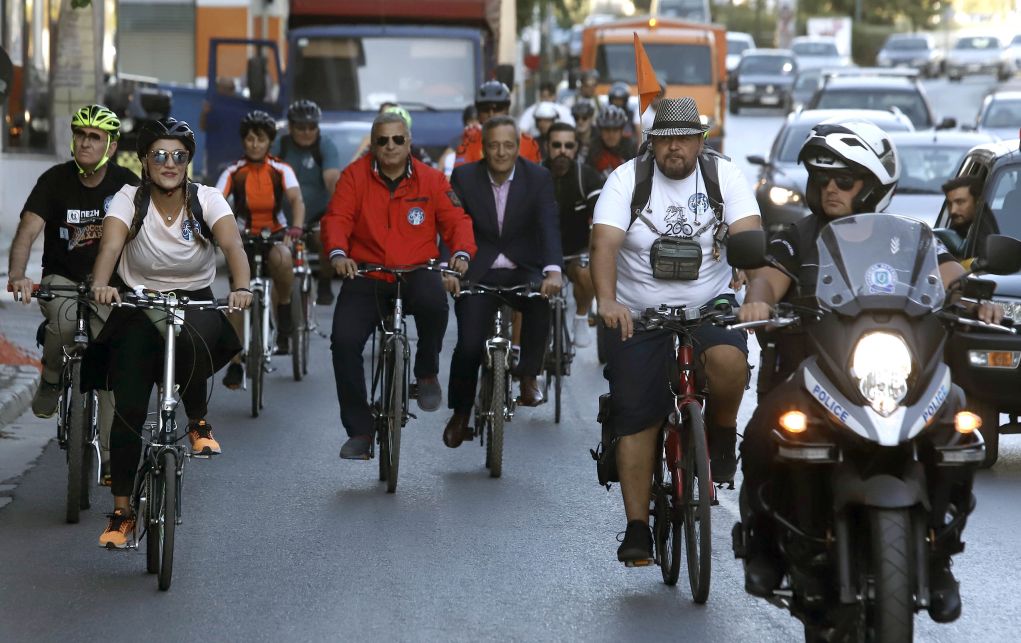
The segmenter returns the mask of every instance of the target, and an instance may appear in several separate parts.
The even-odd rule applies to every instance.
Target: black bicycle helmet
[[[477,90],[476,94],[475,105],[492,103],[509,105],[511,101],[511,97],[509,88],[501,82],[496,80],[491,80],[483,83]]]
[[[188,123],[171,117],[145,122],[139,130],[137,141],[136,150],[139,159],[144,162],[150,148],[157,140],[164,139],[178,140],[185,146],[190,156],[194,156],[196,148],[195,135]]]
[[[607,105],[600,113],[596,124],[601,129],[607,129],[622,128],[628,123],[628,114],[620,107],[613,105]]]
[[[584,118],[591,118],[595,113],[595,108],[589,101],[581,101],[574,104],[571,109],[572,116],[576,121]]]
[[[275,138],[277,131],[276,122],[272,116],[266,112],[261,110],[254,110],[249,112],[242,118],[239,129],[241,138],[244,139],[250,131],[256,130],[264,132],[272,142]]]
[[[287,118],[289,122],[296,123],[306,123],[319,124],[321,117],[321,109],[314,101],[306,99],[300,99],[293,102],[289,107],[287,113]]]
[[[608,101],[620,100],[627,101],[630,97],[630,88],[628,84],[623,82],[618,81],[618,82],[613,83],[608,93]]]

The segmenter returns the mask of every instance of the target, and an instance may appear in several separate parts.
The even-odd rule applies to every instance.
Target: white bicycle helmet
[[[814,127],[799,153],[798,162],[804,163],[810,174],[814,170],[849,169],[863,178],[865,185],[854,199],[853,208],[855,213],[882,212],[889,204],[900,176],[900,165],[895,146],[887,133],[873,123],[862,121],[825,121]],[[823,214],[821,204],[819,187],[809,180],[806,191],[806,201],[811,211],[818,215]]]
[[[533,115],[534,119],[546,119],[555,120],[558,116],[558,111],[552,102],[545,101],[539,103],[534,111]]]

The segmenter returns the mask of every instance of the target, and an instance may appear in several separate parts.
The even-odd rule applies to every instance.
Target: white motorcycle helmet
[[[798,162],[804,163],[810,174],[815,170],[849,169],[864,180],[864,186],[854,199],[853,208],[854,213],[883,212],[890,202],[900,176],[900,165],[895,146],[887,133],[873,123],[862,121],[826,121],[814,127],[799,153]],[[806,188],[806,203],[815,215],[823,215],[819,186],[810,180]]]

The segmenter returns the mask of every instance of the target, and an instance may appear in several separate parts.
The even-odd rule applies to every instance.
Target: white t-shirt
[[[630,228],[630,206],[635,184],[634,159],[620,166],[608,177],[595,207],[593,222],[628,231],[617,257],[616,297],[619,302],[637,313],[661,305],[702,305],[719,294],[730,293],[731,269],[726,260],[725,246],[721,248],[721,258],[717,262],[713,257],[713,236],[716,230],[716,218],[709,206],[700,167],[684,180],[670,180],[655,165],[650,203],[643,213],[661,233],[673,236],[697,237],[702,249],[703,257],[698,279],[691,281],[666,281],[653,278],[650,263],[650,248],[658,237],[639,217]],[[724,221],[729,225],[745,217],[760,214],[752,189],[739,169],[733,162],[720,158],[718,162],[720,186],[724,202]]]
[[[126,243],[118,265],[118,274],[131,289],[140,286],[160,291],[180,290],[198,290],[212,285],[215,277],[215,249],[212,243],[200,244],[196,237],[201,233],[197,221],[192,225],[183,207],[169,226],[151,202],[137,237]],[[223,195],[214,188],[199,186],[198,197],[206,224],[211,229],[219,219],[233,214]],[[127,185],[114,195],[106,215],[120,220],[130,227],[134,216],[134,198],[138,188]]]

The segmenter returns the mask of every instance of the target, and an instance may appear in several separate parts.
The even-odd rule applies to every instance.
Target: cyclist
[[[277,353],[284,355],[289,352],[291,327],[290,297],[293,280],[293,266],[290,244],[304,233],[305,208],[299,183],[292,167],[268,153],[277,131],[275,121],[266,111],[254,110],[245,115],[240,124],[240,135],[244,149],[244,156],[225,170],[215,186],[227,198],[233,202],[234,212],[240,225],[256,234],[267,228],[273,233],[285,231],[285,241],[276,243],[264,259],[267,272],[273,283],[272,295],[277,325]],[[240,356],[236,356],[228,368],[222,383],[229,388],[236,389],[241,386],[243,375]],[[240,337],[242,334],[243,316],[234,314],[229,317]],[[289,201],[293,219],[289,227],[283,213],[284,198]]]
[[[674,338],[668,331],[654,331],[633,335],[633,316],[659,304],[700,306],[723,298],[733,302],[730,268],[726,262],[723,234],[761,227],[756,199],[739,168],[731,160],[703,151],[706,126],[702,125],[693,98],[665,99],[650,130],[646,131],[654,159],[630,161],[611,173],[595,207],[592,241],[591,269],[605,340],[609,386],[612,397],[611,423],[617,436],[617,461],[628,524],[617,556],[623,563],[652,560],[652,537],[648,524],[653,457],[663,419],[674,406],[668,369]],[[707,431],[714,481],[730,480],[735,472],[736,417],[748,376],[746,335],[705,323],[694,332],[695,356],[708,383]],[[685,238],[694,252],[700,252],[701,264],[694,279],[684,281],[657,279],[650,261],[651,248],[662,234]],[[652,162],[650,197],[637,218],[630,218],[636,185],[636,163]],[[712,177],[714,166],[721,203],[712,204],[706,178]]]
[[[578,144],[577,159],[580,163],[586,163],[592,141],[593,125],[595,110],[591,104],[587,102],[579,102],[571,108],[572,116],[575,122],[576,136]]]
[[[592,143],[585,162],[604,177],[608,177],[617,167],[634,158],[637,154],[637,148],[634,139],[625,137],[623,133],[625,127],[628,123],[628,116],[626,112],[618,107],[611,105],[604,108],[597,118],[598,136]]]
[[[41,285],[46,286],[69,286],[89,279],[102,235],[102,219],[108,209],[111,197],[125,185],[138,185],[138,176],[110,161],[116,155],[120,123],[115,114],[101,104],[81,107],[71,118],[73,160],[54,166],[41,175],[25,204],[9,255],[9,286],[25,304],[30,303],[33,283],[26,273],[31,247],[41,232],[44,236]],[[50,418],[56,411],[59,397],[64,345],[74,344],[75,300],[64,295],[49,301],[39,301],[45,321],[41,380],[32,402],[32,410],[37,417]],[[108,458],[109,431],[113,416],[112,398],[103,391],[99,397],[99,422],[104,464]],[[108,307],[96,307],[91,318],[93,336],[97,335],[109,312]]]
[[[583,73],[581,77],[577,92],[565,100],[565,104],[573,109],[576,106],[582,103],[587,103],[592,106],[595,113],[600,113],[600,108],[599,101],[596,95],[596,91],[599,78],[598,72],[594,70],[588,70]]]
[[[412,118],[409,112],[397,103],[391,102],[382,102],[377,113],[395,112],[402,116],[410,129],[412,125]],[[428,165],[433,166],[434,164],[426,149],[420,146],[412,146],[411,151],[412,157]],[[362,140],[352,160],[371,155],[371,134],[365,136]]]
[[[444,171],[445,176],[449,179],[452,172],[457,155],[456,150],[459,146],[467,130],[481,127],[478,118],[478,111],[473,103],[464,108],[462,113],[463,131],[451,140],[448,146],[441,155],[440,161],[438,167]]]
[[[538,133],[536,140],[540,147],[541,156],[544,161],[548,158],[547,142],[547,138],[550,127],[558,121],[558,112],[553,102],[544,102],[539,104],[534,112],[534,117],[535,127]]]
[[[500,286],[541,283],[541,293],[549,297],[561,289],[562,258],[559,227],[551,177],[547,170],[519,157],[520,132],[515,121],[508,116],[494,116],[482,126],[486,151],[484,160],[455,169],[452,180],[453,187],[472,220],[478,252],[466,274],[469,281]],[[454,303],[458,323],[458,339],[451,361],[448,406],[454,411],[444,430],[443,441],[449,448],[457,448],[469,435],[468,423],[475,396],[476,386],[485,342],[499,300],[489,296],[460,298]],[[520,380],[520,404],[535,407],[544,399],[536,381],[542,365],[549,327],[550,305],[541,299],[520,297],[513,300],[513,304],[522,314],[522,347],[520,360],[513,370]]]
[[[500,81],[490,80],[482,84],[477,91],[475,103],[478,113],[479,122],[482,127],[493,116],[508,116],[512,97],[509,88]],[[465,164],[475,162],[483,158],[484,152],[481,127],[479,128],[466,128],[461,142],[456,151],[455,168]],[[520,156],[535,163],[540,163],[542,159],[538,143],[528,134],[521,132],[519,142]]]
[[[539,84],[538,100],[524,110],[518,120],[519,129],[533,136],[538,136],[542,133],[537,129],[535,112],[545,103],[550,103],[553,107],[556,121],[574,123],[570,108],[556,102],[556,86],[551,81],[544,81]]]
[[[608,105],[617,107],[624,111],[628,118],[623,128],[623,137],[630,139],[635,139],[636,131],[641,125],[639,119],[629,104],[630,96],[630,88],[628,84],[623,82],[614,82],[608,92],[607,99]]]
[[[142,165],[142,186],[125,186],[113,197],[104,220],[104,234],[95,265],[92,292],[97,303],[106,304],[121,300],[113,278],[133,289],[141,287],[202,300],[213,299],[212,286],[216,269],[214,240],[226,258],[235,285],[229,297],[231,307],[246,308],[252,297],[247,290],[249,270],[239,233],[228,204],[217,190],[204,186],[189,187],[187,166],[195,151],[195,136],[187,123],[167,118],[143,124],[138,136],[137,153]],[[109,351],[102,378],[114,393],[116,413],[111,436],[111,470],[114,511],[99,541],[100,546],[124,548],[134,527],[130,498],[142,447],[139,437],[146,419],[152,387],[162,376],[163,333],[143,310],[115,308],[95,344]],[[213,455],[222,451],[207,420],[206,380],[241,348],[225,317],[217,311],[188,311],[180,335],[175,376],[189,421],[187,434],[193,453]]]
[[[773,237],[769,245],[769,253],[800,279],[800,296],[790,290],[791,279],[771,266],[754,271],[739,316],[742,321],[768,320],[773,306],[780,300],[815,305],[814,290],[818,267],[816,240],[823,227],[832,219],[853,214],[884,211],[893,196],[901,170],[895,147],[886,132],[871,123],[858,121],[819,124],[811,131],[798,156],[808,169],[809,176],[805,195],[811,214]],[[776,448],[770,436],[777,416],[802,398],[799,390],[788,377],[810,353],[804,331],[776,335],[776,357],[765,362],[776,366],[766,373],[771,376],[769,383],[760,382],[760,403],[746,427],[741,447],[744,479],[741,490],[742,521],[754,534],[745,563],[745,589],[754,595],[767,596],[779,585],[784,571],[777,551],[772,520],[752,492],[771,477]],[[955,620],[961,611],[958,584],[950,570],[950,556],[962,550],[963,523],[949,538],[940,538],[933,553],[930,583],[933,599],[928,612],[937,623]],[[927,477],[941,489],[932,497],[954,503],[959,516],[971,512],[972,469],[932,467]],[[947,285],[963,273],[963,269],[940,243],[939,250],[940,274]],[[988,304],[979,307],[976,315],[984,321],[998,322],[1002,317],[1001,308]],[[930,514],[939,521],[936,528],[943,527],[944,509],[935,507]]]
[[[591,168],[577,161],[578,144],[575,128],[565,123],[554,123],[549,130],[547,145],[547,159],[544,163],[553,176],[555,198],[559,208],[560,233],[564,257],[586,252],[589,246],[590,228],[595,204],[602,189],[603,179]],[[591,343],[588,321],[589,310],[594,294],[589,268],[578,259],[573,259],[565,264],[566,275],[573,285],[576,308],[572,335],[575,346],[584,347]]]
[[[292,103],[287,112],[288,134],[275,140],[271,149],[271,155],[281,159],[293,169],[297,178],[305,207],[304,228],[313,229],[322,217],[340,176],[341,165],[337,146],[327,137],[323,137],[320,130],[321,109],[313,100],[301,99]],[[331,285],[333,270],[329,262],[323,258],[319,265],[317,305],[333,305],[333,296]],[[307,236],[310,250],[321,253],[319,235],[311,234]]]
[[[345,169],[322,222],[322,242],[339,276],[352,280],[360,263],[382,264],[393,267],[420,264],[439,257],[437,234],[452,251],[451,268],[463,273],[475,251],[470,219],[466,216],[443,173],[411,157],[411,134],[403,116],[389,112],[378,115],[372,125],[372,156],[359,159]],[[373,420],[367,397],[362,356],[363,347],[396,293],[392,280],[382,276],[345,282],[334,311],[331,347],[341,419],[349,437],[340,450],[341,459],[367,459],[373,433]],[[438,378],[440,349],[448,318],[448,304],[439,273],[420,270],[406,275],[405,309],[415,317],[418,339],[414,370],[417,381],[419,408],[432,412],[441,406],[442,394]]]

